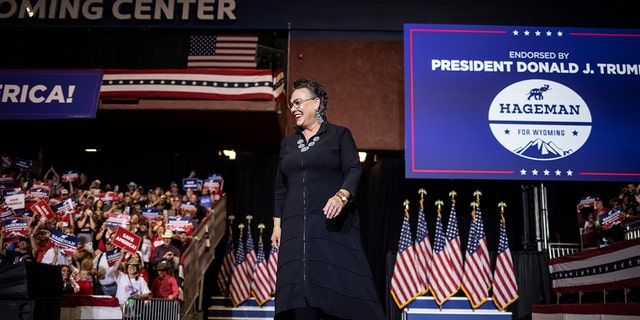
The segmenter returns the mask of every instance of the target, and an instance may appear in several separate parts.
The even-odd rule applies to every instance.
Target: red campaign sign
[[[141,241],[141,237],[123,227],[118,227],[114,236],[111,242],[116,246],[123,249],[125,251],[134,254],[138,249],[140,245]]]
[[[29,208],[34,214],[38,214],[42,215],[45,219],[46,221],[56,218],[55,214],[48,204],[46,202],[44,199],[40,199],[40,200],[36,202]]]

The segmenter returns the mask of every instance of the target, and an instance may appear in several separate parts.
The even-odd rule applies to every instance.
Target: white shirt
[[[107,258],[107,254],[105,251],[104,253],[96,256],[94,260],[94,268],[100,270],[100,271],[104,270],[105,274],[104,278],[98,281],[103,285],[110,285],[116,282],[117,270],[114,270],[112,266],[109,266]],[[97,259],[101,259],[98,262]]]
[[[121,305],[127,301],[128,297],[134,294],[148,294],[150,291],[146,282],[142,276],[138,276],[137,278],[130,278],[129,275],[122,272],[118,272],[116,281],[117,285],[116,297]]]
[[[42,258],[41,263],[46,264],[51,264],[55,255],[54,247],[50,247],[45,253]],[[69,256],[67,256],[61,248],[60,248],[57,255],[56,265],[68,265],[69,263]]]

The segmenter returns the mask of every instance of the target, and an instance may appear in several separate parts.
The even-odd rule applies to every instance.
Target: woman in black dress
[[[375,289],[369,265],[361,244],[359,219],[354,200],[362,171],[355,142],[349,129],[328,122],[326,115],[328,98],[324,87],[312,80],[301,79],[294,82],[290,103],[290,111],[296,121],[296,132],[282,139],[275,188],[274,229],[271,237],[272,245],[279,249],[275,305],[276,319],[358,319],[369,320],[384,319],[384,314]]]

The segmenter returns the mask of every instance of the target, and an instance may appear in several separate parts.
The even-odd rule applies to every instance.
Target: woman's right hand
[[[280,244],[281,235],[281,231],[280,226],[274,226],[273,231],[271,237],[271,244],[277,249],[279,248]]]

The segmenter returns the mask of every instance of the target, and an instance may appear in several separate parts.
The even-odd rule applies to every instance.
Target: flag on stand
[[[433,252],[433,260],[429,275],[429,283],[432,294],[437,304],[441,306],[447,299],[457,292],[461,278],[455,279],[456,270],[445,248],[447,240],[443,231],[441,212],[441,207],[442,201],[438,200],[436,203],[438,206],[438,214],[436,220],[435,234]],[[456,209],[452,205],[452,211]],[[451,224],[451,217],[448,223]]]
[[[513,263],[509,247],[508,239],[505,227],[505,220],[503,214],[501,214],[499,237],[498,254],[496,260],[496,264],[494,273],[492,289],[493,293],[493,302],[499,310],[503,310],[514,301],[518,299],[518,290]]]
[[[408,208],[408,203],[406,205],[399,242],[397,254],[391,281],[391,287],[390,291],[398,307],[402,308],[417,297],[420,291],[418,285],[418,281],[414,266],[415,256],[415,250],[412,244]]]
[[[471,305],[474,309],[478,307],[488,299],[488,293],[491,283],[491,276],[490,265],[481,213],[479,202],[476,202],[476,208],[472,213],[472,220],[469,233],[469,237],[466,250],[462,283],[462,288],[469,300]]]
[[[238,242],[238,248],[235,256],[234,267],[229,290],[229,294],[231,301],[234,306],[238,306],[249,298],[250,294],[250,275],[248,275],[243,263],[245,259],[245,247],[242,241],[243,231],[244,226],[241,222],[238,226],[240,228],[240,232]]]
[[[267,262],[265,258],[263,240],[262,241],[263,235],[264,224],[259,224],[260,231],[256,259],[256,267],[253,278],[251,286],[252,293],[258,305],[261,306],[269,300],[271,295],[271,290],[269,284],[269,276]]]
[[[246,255],[243,264],[244,267],[248,276],[247,283],[247,287],[251,285],[253,279],[256,266],[256,252],[254,249],[254,243],[251,230],[251,225],[250,227],[252,216],[248,215],[247,218],[248,222],[247,223],[247,234],[245,248]]]
[[[451,293],[451,295],[455,294],[460,287],[463,273],[463,263],[457,218],[456,203],[454,199],[452,199],[452,204],[449,219],[447,224],[446,235],[445,233],[446,241],[444,251],[445,251],[451,265],[450,273],[451,277],[450,281],[454,289]],[[455,192],[451,192],[455,195]]]
[[[256,68],[256,54],[258,39],[258,35],[243,35],[222,34],[218,35],[193,35],[190,37],[189,50],[187,65],[187,69],[222,68]]]
[[[418,219],[415,243],[416,270],[416,274],[418,278],[418,290],[419,288],[418,296],[427,293],[429,286],[428,274],[432,264],[432,249],[429,236],[424,212],[423,203],[424,199],[421,199],[418,215]]]
[[[278,252],[274,245],[271,246],[270,254],[268,260],[269,285],[270,286],[271,294],[275,293],[276,287],[277,272],[278,256]]]
[[[229,293],[228,289],[233,271],[235,256],[233,241],[232,228],[230,223],[228,230],[227,237],[227,244],[225,253],[217,278],[217,283],[221,293],[223,296],[227,296]]]

